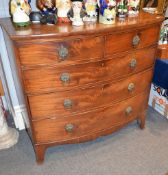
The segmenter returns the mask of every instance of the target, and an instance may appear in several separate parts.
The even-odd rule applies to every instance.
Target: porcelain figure
[[[68,13],[71,8],[71,1],[69,0],[56,0],[57,14],[58,18],[58,22],[65,23],[70,22],[70,20],[67,15],[68,15]]]
[[[128,15],[131,16],[137,16],[139,13],[139,6],[140,0],[128,0]]]
[[[0,150],[2,149],[6,149],[11,147],[17,143],[18,142],[19,134],[17,130],[16,132],[16,129],[8,127],[5,117],[4,112],[2,107],[2,103],[0,99]]]
[[[77,26],[79,26],[84,25],[83,20],[84,15],[85,17],[85,11],[84,13],[83,7],[82,0],[73,0],[72,3],[72,7],[68,14],[68,17],[69,15],[71,22],[72,20],[72,25]]]
[[[40,21],[43,24],[56,24],[57,20],[56,12],[55,1],[56,0],[37,0],[37,6],[40,10],[42,14],[42,17]]]
[[[97,20],[97,11],[96,13],[97,5],[97,0],[86,0],[84,4],[85,4],[85,7],[86,15],[83,20],[89,22],[96,22]]]
[[[115,23],[116,13],[116,1],[114,0],[98,0],[98,4],[100,9],[99,16],[99,22],[105,24],[111,24]]]
[[[25,0],[11,0],[10,3],[10,10],[12,17],[13,22],[15,25],[20,27],[27,26],[30,24],[30,20],[29,15],[31,11],[31,8],[29,2],[31,1]]]
[[[119,19],[123,20],[122,19],[124,20],[126,18],[128,11],[128,5],[127,7],[128,3],[128,0],[121,0],[121,1],[117,3],[117,17],[118,15]]]

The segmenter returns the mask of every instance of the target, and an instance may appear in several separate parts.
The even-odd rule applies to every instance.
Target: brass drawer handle
[[[140,37],[137,35],[136,35],[133,37],[132,44],[135,48],[140,42]]]
[[[134,83],[129,83],[128,87],[128,91],[131,92],[135,89],[135,87]]]
[[[74,125],[75,124],[70,123],[65,125],[65,130],[69,133],[73,132],[74,128],[75,128]]]
[[[136,59],[132,59],[130,62],[130,68],[134,69],[137,65],[137,60]]]
[[[70,80],[70,75],[67,73],[62,73],[60,77],[60,80],[64,83],[68,83]]]
[[[64,102],[64,108],[68,109],[72,107],[72,101],[69,99],[65,99]]]
[[[133,111],[132,107],[130,105],[128,108],[127,106],[125,113],[127,116],[131,114]]]
[[[61,60],[65,60],[68,55],[68,49],[62,45],[61,45],[58,51],[58,52],[60,59]]]

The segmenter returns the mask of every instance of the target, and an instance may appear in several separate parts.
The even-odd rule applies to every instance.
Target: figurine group
[[[36,22],[40,22],[43,24],[50,24],[63,23],[67,23],[72,22],[72,25],[79,26],[84,25],[84,22],[90,22],[95,23],[99,15],[99,22],[103,24],[113,24],[117,15],[120,19],[124,19],[128,16],[136,16],[139,11],[139,6],[140,0],[37,0],[37,6],[41,12],[31,12],[30,0],[11,0],[10,6],[11,8],[11,13],[13,18],[13,22],[18,26],[24,26],[29,25],[30,21]]]
[[[168,20],[165,20],[162,25],[161,28],[160,32],[160,36],[159,43],[157,44],[161,45],[164,44],[168,44]]]

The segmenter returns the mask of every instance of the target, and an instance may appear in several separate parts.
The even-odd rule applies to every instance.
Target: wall
[[[9,11],[9,0],[0,0],[0,18],[3,17],[9,17],[10,16]],[[36,0],[31,0],[31,4],[32,10],[37,10],[36,7]]]
[[[23,97],[18,79],[17,78],[17,74],[16,70],[12,52],[9,49],[7,52],[6,46],[10,47],[10,43],[9,40],[7,36],[4,36],[2,29],[0,27],[0,76],[3,80],[3,84],[5,92],[5,98],[7,102],[8,105],[6,106],[12,115],[15,123],[16,129],[17,127],[20,131],[21,130],[25,128],[24,121],[24,116],[26,119],[27,112],[26,114],[26,109],[24,103]],[[0,0],[0,18],[7,17],[11,16],[10,15],[9,10],[9,0]],[[36,5],[35,0],[32,0],[32,10],[36,10],[35,3]]]
[[[8,7],[9,1],[7,0],[0,0],[0,17],[5,17],[9,16],[9,5]]]

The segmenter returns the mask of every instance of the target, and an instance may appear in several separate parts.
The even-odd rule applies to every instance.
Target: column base
[[[1,136],[0,137],[0,150],[5,149],[7,149],[11,147],[17,143],[18,141],[19,135],[18,131],[14,128],[10,128],[9,126],[8,130],[9,131],[5,134]]]

